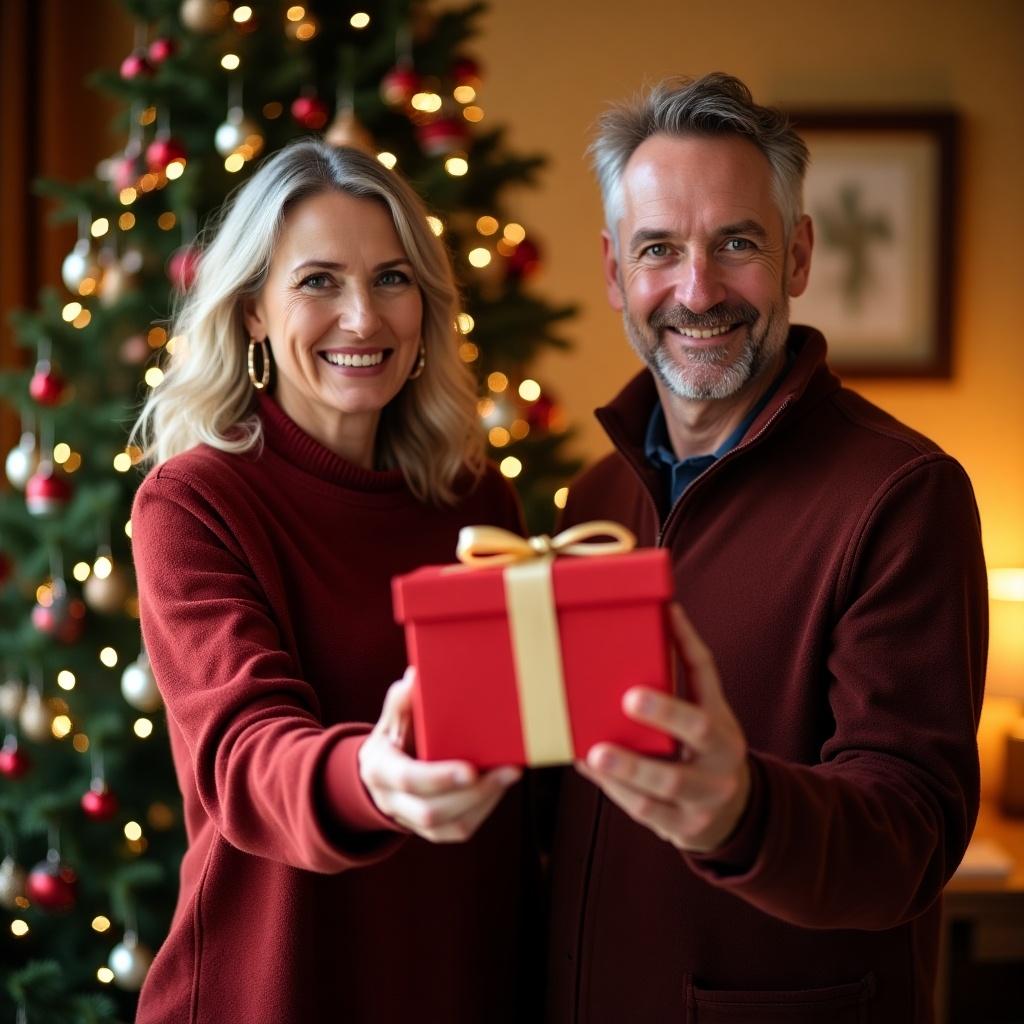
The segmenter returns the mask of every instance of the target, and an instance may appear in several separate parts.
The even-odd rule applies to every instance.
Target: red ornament
[[[290,108],[292,116],[303,127],[310,130],[320,130],[327,123],[328,115],[327,105],[317,97],[309,96],[300,96],[293,101]]]
[[[451,74],[457,85],[468,85],[475,86],[479,84],[481,76],[481,70],[479,64],[470,57],[460,57],[453,63]]]
[[[540,252],[537,246],[528,238],[524,238],[507,258],[507,273],[516,280],[521,280],[531,276],[540,268]]]
[[[124,189],[136,186],[139,180],[148,170],[140,149],[126,149],[123,155],[113,160],[110,167],[111,181],[115,194],[119,193]]]
[[[0,748],[0,775],[11,780],[19,779],[29,772],[32,765],[29,755],[15,746]]]
[[[77,898],[77,877],[71,869],[56,860],[48,860],[36,865],[28,876],[26,887],[26,894],[31,902],[50,912],[61,912],[69,910],[75,905]]]
[[[181,143],[169,136],[162,136],[154,139],[147,148],[145,154],[146,162],[150,170],[154,172],[160,172],[165,170],[169,164],[175,161],[184,161],[186,157],[186,151]]]
[[[73,491],[69,482],[57,474],[52,465],[44,462],[27,481],[25,490],[26,504],[30,513],[39,516],[48,516],[60,511],[70,502]]]
[[[420,145],[426,155],[433,156],[447,155],[464,148],[469,136],[469,128],[462,118],[444,117],[418,126],[416,130]]]
[[[154,68],[142,51],[135,51],[124,59],[120,66],[120,76],[126,80],[133,80],[137,78],[153,76]]]
[[[66,381],[53,368],[48,361],[43,360],[36,364],[35,371],[29,383],[29,394],[38,404],[46,406],[56,406],[64,395]]]
[[[167,275],[172,284],[178,291],[183,293],[191,287],[198,271],[200,256],[199,251],[189,245],[177,249],[170,257],[167,267]]]
[[[420,78],[410,65],[398,65],[387,73],[382,80],[380,88],[381,95],[385,102],[392,106],[405,106],[420,89]]]
[[[149,44],[148,51],[149,60],[153,65],[157,65],[161,64],[176,53],[177,49],[177,44],[175,40],[167,37],[158,37]]]
[[[10,577],[12,569],[12,564],[9,558],[4,552],[0,552],[0,586],[6,583]]]
[[[91,787],[81,798],[81,804],[83,811],[90,819],[98,821],[108,820],[116,814],[119,806],[119,802],[115,794],[102,782]]]
[[[86,607],[80,599],[70,599],[66,597],[55,597],[49,605],[35,604],[31,614],[32,625],[40,632],[53,637],[61,644],[69,645],[78,641],[82,635],[86,613]]]
[[[553,400],[543,393],[536,400],[527,406],[524,417],[531,428],[541,432],[548,432],[551,428],[558,415],[558,409]]]

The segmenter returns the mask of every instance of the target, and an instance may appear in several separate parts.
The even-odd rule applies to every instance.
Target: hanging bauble
[[[121,679],[121,691],[126,702],[137,710],[147,713],[157,712],[162,706],[162,700],[147,656],[143,654],[135,661],[126,666]]]
[[[33,375],[29,383],[29,394],[38,404],[49,407],[58,405],[66,392],[66,381],[57,371],[48,360],[40,360],[36,365]]]
[[[152,348],[148,345],[146,336],[142,334],[133,334],[123,340],[119,346],[118,353],[121,362],[127,365],[136,366],[140,365],[146,361],[152,352]]]
[[[324,133],[324,139],[328,144],[338,147],[351,147],[373,155],[377,154],[373,138],[363,125],[359,122],[351,108],[342,108],[337,113],[335,117]]]
[[[539,397],[525,408],[523,417],[529,425],[531,429],[546,432],[552,429],[560,417],[560,410],[554,401],[543,392]]]
[[[118,564],[114,564],[108,576],[102,577],[93,573],[83,585],[83,596],[89,608],[102,614],[115,614],[123,611],[125,603],[132,592],[132,582],[129,573]]]
[[[25,686],[21,680],[12,678],[4,681],[0,686],[0,717],[12,721],[17,717],[23,704],[25,695]]]
[[[147,164],[140,144],[136,142],[128,146],[123,154],[112,161],[110,182],[115,195],[119,195],[122,190],[136,187],[139,181],[147,172]]]
[[[165,171],[170,163],[178,161],[184,163],[187,155],[184,147],[179,141],[168,135],[162,135],[155,138],[146,149],[145,156],[148,168],[155,173]]]
[[[293,119],[303,127],[309,130],[318,131],[327,123],[328,115],[328,107],[324,101],[314,96],[299,96],[292,103],[290,109]]]
[[[264,140],[258,125],[244,115],[242,108],[236,106],[229,109],[225,120],[216,130],[214,141],[215,147],[220,155],[226,157],[238,152],[247,160],[253,158],[262,148]]]
[[[25,700],[20,711],[18,720],[21,731],[24,736],[36,743],[42,743],[52,738],[52,732],[53,714],[36,687],[30,687],[26,694]]]
[[[8,855],[0,864],[0,906],[10,910],[19,909],[19,900],[25,898],[26,892],[26,873],[22,867],[18,865],[12,856]]]
[[[539,269],[541,264],[539,247],[528,238],[524,238],[506,259],[506,265],[509,276],[517,280],[522,280],[530,277]]]
[[[468,85],[475,88],[479,86],[481,78],[481,72],[479,64],[471,58],[463,56],[456,59],[451,68],[451,75],[457,85]]]
[[[35,436],[31,431],[27,431],[22,434],[18,444],[8,453],[5,463],[5,473],[12,486],[19,490],[24,490],[29,480],[38,467],[39,457]]]
[[[167,275],[174,288],[183,293],[191,287],[195,279],[198,269],[200,255],[198,250],[191,246],[184,246],[177,249],[171,256],[167,265]]]
[[[394,107],[404,107],[420,89],[420,77],[409,64],[399,64],[386,73],[380,84],[380,90],[381,96],[386,103]]]
[[[108,965],[114,976],[114,983],[123,990],[134,992],[140,990],[153,959],[153,952],[138,940],[134,932],[126,930],[123,941],[113,948],[108,959]]]
[[[91,246],[88,239],[79,239],[71,251],[62,262],[61,273],[62,279],[67,289],[74,294],[87,294],[93,290],[100,276],[100,269],[96,260],[92,253]],[[87,285],[85,293],[81,289],[85,281],[92,281],[92,286]]]
[[[115,793],[101,780],[94,780],[89,790],[84,793],[81,799],[81,807],[86,816],[95,821],[101,821],[108,820],[116,814],[119,807],[119,802]]]
[[[140,78],[151,77],[154,72],[154,68],[143,51],[137,50],[125,57],[120,66],[120,74],[122,78],[129,81]]]
[[[51,912],[60,912],[69,910],[75,905],[77,897],[77,877],[71,869],[60,862],[59,857],[41,862],[34,867],[28,876],[26,884],[26,895],[31,902],[44,910]]]
[[[464,119],[452,117],[443,117],[418,125],[416,129],[417,138],[424,153],[430,156],[448,155],[465,148],[469,137],[469,129]]]
[[[77,598],[70,598],[65,594],[58,594],[53,596],[48,606],[37,602],[32,611],[31,616],[32,624],[39,632],[52,637],[62,644],[69,645],[78,641],[84,628],[86,612],[85,604]]]
[[[31,769],[32,763],[28,754],[15,745],[10,747],[5,745],[0,751],[0,775],[11,780],[16,780],[27,774]]]
[[[29,512],[33,515],[44,517],[57,514],[67,506],[71,499],[73,491],[71,485],[63,476],[59,475],[51,464],[41,462],[35,473],[30,477],[25,486],[26,504]]]
[[[150,63],[155,66],[161,64],[172,56],[177,52],[177,44],[174,39],[167,37],[158,37],[151,41],[148,47],[147,53]]]
[[[180,20],[185,27],[197,33],[212,33],[217,31],[226,23],[230,5],[222,0],[184,0],[179,10]]]

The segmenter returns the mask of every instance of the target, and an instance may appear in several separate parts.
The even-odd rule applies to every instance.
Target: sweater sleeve
[[[366,723],[343,723],[326,727],[320,722],[318,697],[286,650],[266,594],[230,530],[210,502],[184,481],[155,472],[141,486],[132,511],[133,553],[137,572],[144,639],[169,716],[187,748],[195,791],[207,816],[228,842],[245,852],[309,870],[331,873],[375,862],[391,853],[402,840],[395,826],[373,806],[355,771],[355,751],[372,726]],[[352,817],[335,821],[340,809]]]
[[[961,859],[973,828],[979,803],[979,771],[976,741],[987,649],[987,590],[978,516],[972,490],[963,470],[947,456],[925,455],[890,479],[862,518],[840,574],[834,630],[828,640],[828,688],[836,728],[822,747],[820,765],[794,764],[767,754],[752,752],[761,781],[744,821],[761,831],[755,855],[742,869],[712,856],[687,856],[688,865],[699,875],[777,917],[802,927],[887,929],[916,917],[935,901]],[[750,835],[738,838],[750,849]]]

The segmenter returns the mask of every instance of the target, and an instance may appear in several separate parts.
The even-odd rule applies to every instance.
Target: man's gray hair
[[[618,250],[617,226],[622,214],[622,177],[627,163],[640,144],[654,135],[683,136],[736,136],[749,140],[765,155],[772,169],[772,192],[782,216],[787,236],[803,213],[802,184],[808,160],[808,149],[781,110],[755,104],[747,86],[736,77],[717,71],[699,78],[674,78],[665,80],[630,101],[612,107],[599,118],[595,137],[588,151],[601,189],[606,225]]]

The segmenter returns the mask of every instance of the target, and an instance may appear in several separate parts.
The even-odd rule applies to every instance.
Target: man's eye
[[[726,240],[725,245],[726,251],[735,252],[745,251],[753,247],[753,243],[748,239],[736,237],[738,238],[731,238]]]
[[[645,248],[640,255],[657,258],[661,258],[669,254],[669,246],[665,243],[653,243]]]

